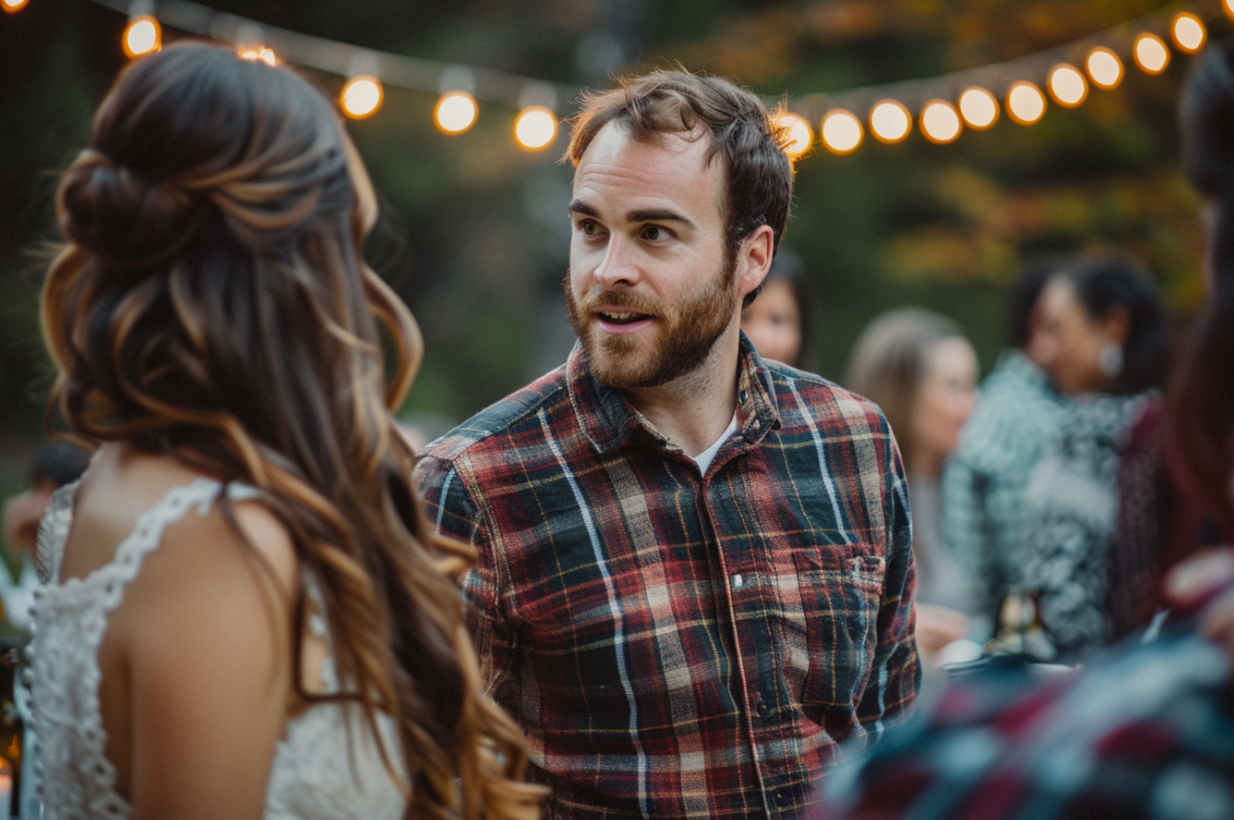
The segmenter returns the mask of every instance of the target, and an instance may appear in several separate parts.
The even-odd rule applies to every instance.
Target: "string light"
[[[999,114],[999,106],[995,97],[985,88],[975,86],[967,89],[961,94],[959,101],[959,109],[965,123],[970,127],[977,130],[983,130],[989,128],[997,121]]]
[[[135,58],[161,49],[161,27],[159,23],[152,15],[142,15],[130,20],[124,31],[122,39],[122,46],[125,54],[130,58]]]
[[[808,121],[799,115],[785,110],[778,110],[772,116],[772,121],[775,126],[783,130],[786,136],[784,150],[789,157],[794,159],[802,155],[811,148],[813,141],[813,131]]]
[[[902,141],[909,133],[911,129],[912,119],[910,112],[903,104],[895,100],[883,100],[875,105],[870,114],[869,119],[870,130],[876,138],[885,143],[896,143]]]
[[[471,129],[478,117],[478,106],[475,99],[471,94],[464,91],[451,91],[441,96],[434,109],[434,119],[437,126],[441,131],[450,134],[459,134]]]
[[[1040,120],[1044,114],[1046,107],[1046,99],[1040,88],[1030,81],[1021,81],[1012,85],[1008,93],[1006,105],[1009,117],[1018,124],[1025,125],[1031,125]]]
[[[555,114],[550,110],[542,106],[528,106],[521,111],[516,119],[514,128],[515,138],[519,145],[528,150],[539,150],[551,144],[556,139],[558,122]]]
[[[822,121],[820,133],[824,145],[832,152],[841,155],[851,153],[859,146],[863,138],[863,128],[860,120],[849,111],[842,109],[836,109],[827,114]]]
[[[352,119],[363,119],[371,116],[379,110],[384,98],[384,91],[382,85],[375,77],[363,75],[351,78],[344,86],[340,95],[340,105],[344,113]]]
[[[1180,12],[1173,20],[1171,27],[1172,38],[1179,49],[1187,53],[1194,53],[1199,51],[1203,46],[1207,38],[1207,31],[1202,21],[1196,16],[1188,12]]]
[[[1087,72],[1093,84],[1100,88],[1109,90],[1118,86],[1122,79],[1124,72],[1122,62],[1114,52],[1107,48],[1099,46],[1091,50],[1086,61]]]
[[[0,5],[6,12],[13,13],[21,10],[27,4],[28,0],[0,0]]]
[[[1136,38],[1133,51],[1137,65],[1146,73],[1154,75],[1161,73],[1168,65],[1170,58],[1170,53],[1165,43],[1155,35],[1147,32],[1141,34]]]
[[[962,130],[962,124],[959,115],[954,107],[948,102],[941,100],[932,100],[925,105],[920,116],[920,125],[922,133],[932,142],[943,144],[951,142],[958,138]]]
[[[1052,96],[1059,105],[1069,108],[1073,108],[1082,104],[1088,93],[1088,85],[1082,73],[1073,66],[1066,64],[1059,64],[1050,73],[1047,85]]]
[[[263,62],[272,67],[278,65],[278,60],[274,50],[266,46],[254,46],[242,49],[237,53],[240,59],[250,60]]]

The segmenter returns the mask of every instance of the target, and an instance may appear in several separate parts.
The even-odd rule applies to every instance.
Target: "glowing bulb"
[[[161,48],[161,29],[159,23],[153,16],[143,15],[132,19],[125,28],[122,42],[123,50],[128,57],[133,58],[146,54],[157,51]]]
[[[1203,23],[1196,15],[1186,12],[1182,12],[1175,16],[1171,28],[1172,36],[1179,49],[1187,53],[1195,53],[1203,47],[1207,37],[1207,32]]]
[[[369,76],[358,76],[350,79],[345,85],[340,96],[340,105],[345,114],[352,119],[362,119],[373,115],[382,105],[384,94],[382,85],[376,78]]]
[[[912,120],[911,114],[903,104],[894,100],[885,100],[876,104],[871,111],[869,118],[870,129],[876,138],[886,143],[895,143],[903,140],[908,134],[911,128]]]
[[[0,0],[0,5],[6,12],[13,13],[19,11],[27,4],[28,0]]]
[[[961,94],[959,101],[959,108],[961,115],[968,126],[978,130],[982,130],[990,127],[997,121],[999,114],[999,106],[995,97],[986,89],[979,87],[970,87]]]
[[[802,117],[794,113],[784,110],[778,110],[771,115],[772,124],[782,131],[784,144],[783,149],[790,159],[796,159],[809,150],[813,143],[813,131],[808,122]]]
[[[1046,106],[1046,99],[1040,88],[1030,81],[1021,81],[1014,84],[1008,92],[1006,106],[1011,119],[1021,125],[1028,125],[1036,123],[1044,114]]]
[[[264,46],[258,46],[242,49],[238,55],[240,59],[263,62],[270,66],[276,66],[278,62],[275,53],[271,48]]]
[[[1224,9],[1228,16],[1234,17],[1234,0],[1225,0],[1224,5]]]
[[[1168,66],[1170,54],[1166,44],[1156,35],[1149,33],[1143,33],[1135,40],[1134,51],[1135,59],[1140,68],[1148,74],[1159,74]]]
[[[1103,89],[1113,89],[1120,83],[1123,75],[1123,66],[1121,61],[1114,52],[1104,47],[1096,47],[1089,54],[1086,61],[1086,67],[1093,84]]]
[[[1060,64],[1051,71],[1048,82],[1048,87],[1056,102],[1064,107],[1073,108],[1079,106],[1087,96],[1088,86],[1083,74],[1076,68],[1068,64]]]
[[[822,141],[828,149],[837,154],[847,154],[855,150],[861,143],[863,136],[863,128],[859,119],[847,110],[841,109],[836,109],[826,115],[822,121],[821,132]]]
[[[515,123],[515,139],[523,147],[529,150],[541,149],[552,143],[557,134],[557,118],[551,110],[542,106],[528,106],[519,113]]]
[[[439,129],[446,133],[457,134],[467,131],[475,122],[478,116],[478,106],[472,94],[462,91],[453,91],[445,94],[439,99],[434,112],[434,119]]]
[[[958,138],[962,129],[961,119],[954,106],[944,100],[932,100],[925,105],[920,116],[920,127],[923,134],[931,141],[941,144],[949,143]]]

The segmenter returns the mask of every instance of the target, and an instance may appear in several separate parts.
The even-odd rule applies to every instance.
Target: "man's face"
[[[593,371],[603,383],[621,389],[658,387],[700,367],[724,332],[737,324],[739,292],[735,285],[734,260],[726,251],[724,216],[725,174],[720,160],[705,164],[706,138],[691,141],[672,133],[647,144],[633,139],[622,125],[611,123],[602,128],[577,164],[570,210],[573,226],[566,294],[572,325],[587,350]]]

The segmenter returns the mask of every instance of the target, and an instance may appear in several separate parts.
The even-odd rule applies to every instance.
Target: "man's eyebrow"
[[[570,213],[577,213],[593,217],[598,217],[599,215],[597,210],[579,199],[574,199],[569,206]]]
[[[636,223],[649,222],[677,222],[690,229],[694,229],[696,225],[684,215],[677,211],[669,209],[642,209],[632,211],[627,214],[627,221]]]

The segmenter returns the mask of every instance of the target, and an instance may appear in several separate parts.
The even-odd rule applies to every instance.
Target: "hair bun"
[[[111,266],[131,268],[157,264],[182,248],[195,231],[202,204],[196,197],[170,181],[148,182],[99,151],[88,149],[80,154],[62,178],[58,196],[60,227],[69,239]]]

